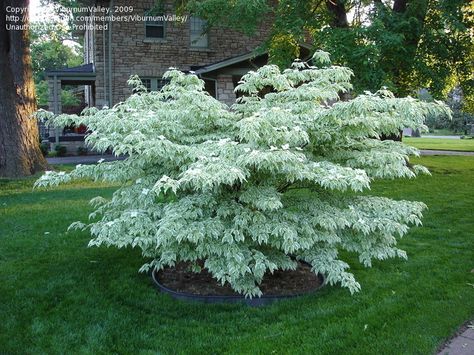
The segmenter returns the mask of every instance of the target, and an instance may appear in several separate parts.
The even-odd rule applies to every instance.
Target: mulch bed
[[[189,270],[189,264],[182,262],[177,264],[174,268],[166,268],[158,272],[157,277],[158,282],[167,288],[176,292],[205,296],[242,296],[237,293],[226,283],[223,287],[205,268],[199,273],[195,273]],[[277,269],[273,274],[267,273],[264,277],[260,287],[264,296],[288,296],[306,293],[317,290],[322,284],[321,279],[311,271],[310,265],[299,263],[297,270],[282,271]]]

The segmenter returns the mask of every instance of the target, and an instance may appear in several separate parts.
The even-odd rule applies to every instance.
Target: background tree
[[[36,110],[35,94],[31,66],[31,60],[28,42],[27,16],[21,16],[17,25],[26,26],[18,30],[6,30],[6,6],[28,8],[29,0],[0,0],[0,7],[0,133],[0,177],[14,177],[31,175],[44,169],[47,165],[39,147],[39,136],[37,122],[30,117]]]
[[[452,111],[452,119],[447,119],[449,118],[443,116],[442,119],[444,126],[449,129],[456,133],[460,133],[466,135],[470,134],[470,125],[474,123],[474,115],[469,113],[464,110],[465,103],[463,99],[463,95],[462,90],[458,86],[448,94],[447,104]]]
[[[36,22],[31,24],[30,29],[30,46],[32,61],[32,68],[36,91],[37,102],[40,107],[48,104],[48,84],[45,78],[45,72],[50,70],[77,66],[83,64],[82,50],[82,46],[76,39],[72,37],[71,32],[65,22],[58,18],[47,22]],[[61,91],[61,101],[63,106],[68,106],[80,104],[80,100],[76,97],[71,89],[67,87],[63,87]]]
[[[441,114],[429,114],[426,119],[426,124],[429,128],[431,133],[438,129],[444,129],[455,133],[467,135],[470,134],[471,125],[474,124],[474,115],[464,110],[465,102],[461,88],[457,86],[449,93],[446,102],[452,112],[451,117]],[[428,102],[433,102],[434,100],[432,96],[425,90],[420,90],[418,94],[418,99]]]
[[[233,27],[251,34],[263,20],[273,15],[274,21],[271,34],[266,44],[270,54],[270,61],[283,67],[289,64],[298,53],[297,44],[309,37],[316,47],[331,52],[335,63],[348,66],[360,74],[354,81],[354,89],[356,93],[369,89],[375,91],[385,85],[400,96],[412,94],[419,88],[427,88],[435,98],[445,98],[448,92],[457,84],[462,88],[466,102],[465,109],[473,112],[474,88],[474,35],[473,31],[474,17],[474,4],[467,0],[293,0],[270,1],[260,0],[249,1],[243,0],[231,1],[221,0],[181,0],[177,2],[181,8],[191,11],[208,20],[210,26],[219,25]]]

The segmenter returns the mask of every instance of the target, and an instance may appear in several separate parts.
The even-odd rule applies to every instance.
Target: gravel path
[[[459,139],[462,137],[458,135],[422,135],[421,138],[428,138],[445,139]]]
[[[474,152],[462,151],[458,151],[438,150],[420,150],[422,156],[423,155],[446,155],[450,156],[455,155],[470,156],[474,156]]]
[[[100,159],[104,159],[104,161],[109,161],[122,160],[126,157],[117,157],[113,155],[88,155],[86,156],[75,156],[59,157],[47,158],[48,163],[52,165],[67,164],[92,164],[97,163]]]

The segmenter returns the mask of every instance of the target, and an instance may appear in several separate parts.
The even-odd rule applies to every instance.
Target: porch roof
[[[217,62],[202,66],[195,66],[191,68],[197,75],[204,74],[217,70],[239,63],[248,61],[257,57],[258,56],[254,52],[250,52],[245,54],[233,57],[228,58]]]
[[[64,68],[56,70],[51,70],[46,72],[45,74],[47,78],[53,78],[55,77],[63,83],[66,84],[82,84],[84,85],[91,84],[95,81],[96,77],[95,68],[93,63],[90,63],[78,66],[69,68]]]
[[[240,55],[232,57],[216,62],[207,65],[201,66],[195,66],[191,67],[192,71],[193,71],[198,75],[210,73],[230,67],[235,67],[240,65],[238,64],[243,64],[246,66],[250,66],[256,69],[257,68],[262,65],[262,61],[267,62],[268,58],[268,52],[257,52],[254,51]],[[310,57],[310,51],[311,47],[305,43],[299,45],[300,47],[301,59],[307,61]]]

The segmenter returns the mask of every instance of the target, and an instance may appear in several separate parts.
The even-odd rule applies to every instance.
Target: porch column
[[[59,114],[62,112],[61,99],[61,80],[55,75],[51,77],[48,77],[48,87],[49,97],[48,106],[48,110],[53,112],[55,114]],[[59,144],[60,128],[49,128],[49,137],[55,137],[55,144]],[[55,148],[52,145],[51,149]]]
[[[230,106],[235,103],[236,97],[234,90],[233,78],[232,75],[227,75],[221,74],[217,76],[217,99],[220,101],[225,103]]]

